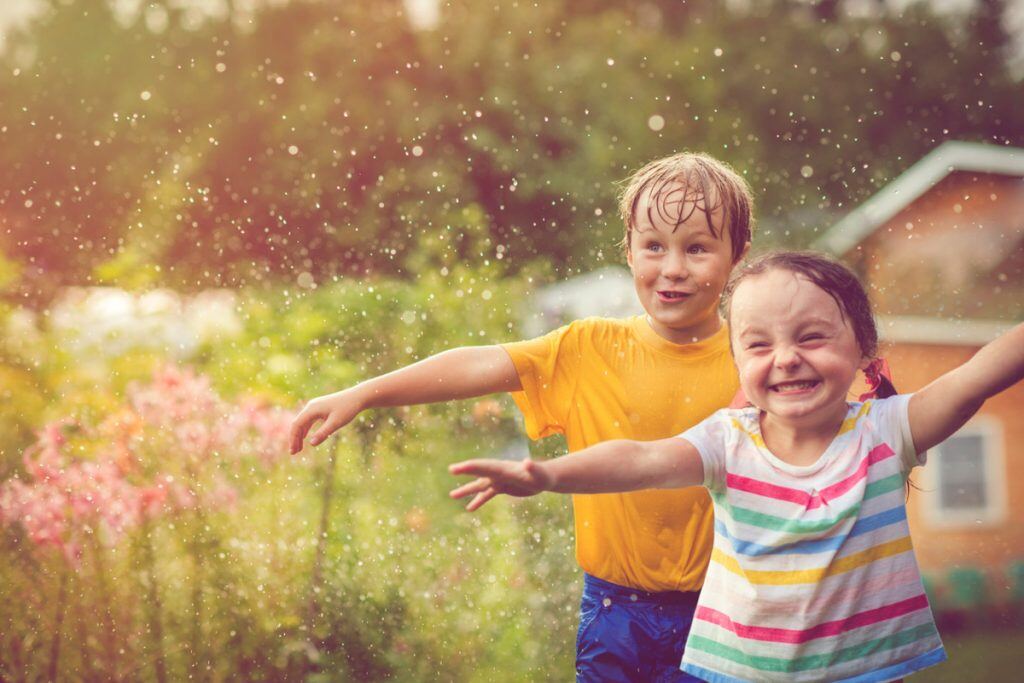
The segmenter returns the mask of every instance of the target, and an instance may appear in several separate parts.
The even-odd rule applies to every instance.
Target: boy
[[[528,435],[535,439],[563,432],[570,452],[610,439],[656,440],[679,434],[728,404],[738,388],[726,331],[718,312],[719,299],[732,269],[748,250],[752,229],[752,199],[746,182],[723,163],[702,154],[682,153],[649,163],[630,178],[619,204],[626,231],[623,245],[645,315],[623,320],[593,318],[575,322],[539,338],[505,345],[454,349],[309,403],[292,424],[291,449],[297,453],[314,422],[324,420],[310,439],[315,446],[366,408],[436,402],[509,391],[524,415]],[[710,555],[713,535],[710,499],[702,488],[573,496],[578,561],[585,574],[576,657],[577,681],[694,681],[679,670],[683,647]],[[497,494],[485,489],[470,504],[476,507]]]

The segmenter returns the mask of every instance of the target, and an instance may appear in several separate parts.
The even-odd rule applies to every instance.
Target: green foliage
[[[760,243],[801,244],[946,138],[1024,145],[1016,107],[1022,82],[1009,68],[1001,2],[985,1],[967,18],[939,17],[923,2],[896,14],[848,17],[843,2],[617,2],[570,0],[537,3],[447,2],[436,29],[413,30],[398,1],[351,3],[305,0],[259,3],[250,20],[234,7],[199,18],[169,0],[133,4],[96,0],[47,0],[39,17],[7,36],[0,63],[0,291],[5,301],[0,366],[0,481],[24,475],[21,456],[39,425],[64,416],[97,425],[118,409],[129,383],[147,378],[171,350],[138,347],[116,356],[78,351],[55,333],[45,312],[34,318],[18,305],[43,309],[62,285],[114,284],[125,288],[239,286],[240,335],[211,339],[189,360],[230,397],[253,395],[286,407],[456,346],[510,340],[532,284],[617,260],[622,229],[615,212],[615,182],[650,159],[684,148],[706,151],[735,165],[751,181],[759,201]],[[37,552],[10,526],[0,531],[0,678],[327,680],[560,680],[571,667],[578,581],[567,502],[559,497],[492,504],[472,517],[447,498],[447,462],[500,452],[520,438],[510,400],[382,410],[360,416],[336,441],[271,470],[237,471],[238,507],[140,530],[124,546],[87,553],[78,570]],[[551,439],[530,449],[543,457],[561,448]]]
[[[848,15],[845,2],[651,2],[633,5],[567,0],[530,5],[463,0],[443,4],[440,25],[427,31],[412,28],[399,3],[342,3],[307,0],[259,5],[252,15],[213,13],[200,19],[167,0],[114,11],[109,0],[52,1],[35,21],[12,34],[0,59],[0,213],[6,253],[22,266],[20,290],[44,302],[58,284],[91,280],[141,288],[159,282],[183,287],[291,282],[306,272],[319,283],[338,275],[390,274],[409,279],[463,261],[499,263],[504,273],[546,262],[562,275],[614,260],[621,227],[615,215],[614,183],[647,160],[684,148],[705,150],[732,163],[749,178],[758,196],[763,242],[802,243],[946,138],[1024,145],[1024,133],[1014,112],[1022,81],[1011,70],[1000,2],[988,1],[968,16],[937,15],[925,2],[894,12]]]
[[[54,661],[58,677],[128,676],[140,680],[175,680],[206,671],[215,679],[242,677],[248,680],[435,680],[438,672],[462,680],[559,678],[571,668],[579,572],[573,559],[569,502],[556,496],[518,503],[502,501],[472,516],[446,496],[454,484],[445,467],[454,460],[496,454],[521,437],[508,398],[369,412],[340,433],[339,439],[270,469],[244,467],[232,471],[231,484],[239,493],[235,507],[169,518],[138,529],[124,545],[87,549],[77,569],[32,547],[30,540],[8,525],[0,534],[0,616],[0,677],[23,671],[45,676]],[[240,293],[241,333],[203,346],[191,363],[211,376],[224,396],[259,395],[286,406],[457,345],[497,342],[515,335],[513,303],[524,299],[526,282],[498,277],[498,267],[461,265],[446,273],[425,274],[418,282],[344,279],[294,291],[249,291]],[[74,344],[36,369],[32,379],[53,396],[41,411],[50,419],[69,414],[94,425],[116,412],[130,380],[145,377],[160,360],[158,353],[136,352],[108,359],[77,357]],[[104,444],[81,436],[83,450],[101,452]],[[145,446],[157,452],[171,441],[153,437]],[[174,468],[184,454],[167,452],[165,468]],[[44,326],[39,344],[52,348]],[[17,471],[18,453],[11,453],[10,466]]]

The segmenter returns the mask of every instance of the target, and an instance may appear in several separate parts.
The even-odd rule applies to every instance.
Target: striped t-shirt
[[[814,465],[803,467],[783,463],[766,448],[759,427],[758,409],[721,410],[681,435],[699,450],[714,506],[715,533],[712,557],[681,665],[684,671],[708,681],[891,681],[946,659],[911,546],[905,506],[905,481],[911,469],[925,461],[914,452],[908,417],[909,394],[850,405],[839,434]]]

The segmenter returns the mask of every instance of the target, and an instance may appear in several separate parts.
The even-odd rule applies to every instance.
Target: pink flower
[[[71,565],[77,565],[85,548],[96,542],[114,546],[146,520],[197,509],[236,510],[240,495],[226,473],[252,469],[253,460],[266,468],[274,466],[287,451],[287,440],[292,414],[255,399],[246,399],[234,406],[222,400],[212,388],[209,379],[191,371],[168,366],[157,372],[150,383],[131,385],[126,406],[115,411],[94,430],[66,419],[49,423],[40,430],[36,442],[24,454],[25,479],[16,477],[0,484],[0,524],[21,526],[27,538],[39,549],[55,548]],[[68,442],[74,435],[74,449]]]

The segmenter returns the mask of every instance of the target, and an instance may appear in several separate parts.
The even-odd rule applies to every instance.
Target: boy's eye
[[[649,243],[646,248],[651,251],[659,251],[662,249],[662,245],[658,243]]]
[[[702,253],[706,253],[708,251],[703,245],[695,244],[688,247],[688,252],[696,254]]]

